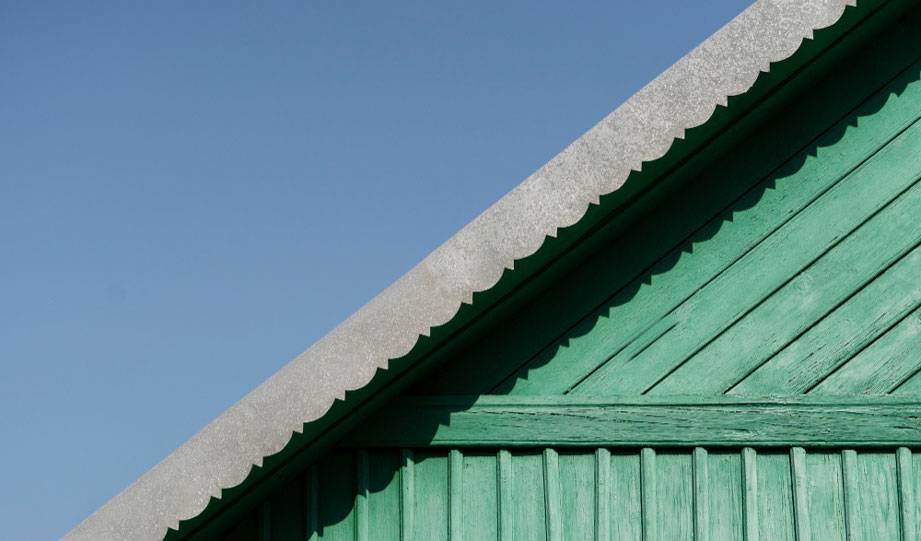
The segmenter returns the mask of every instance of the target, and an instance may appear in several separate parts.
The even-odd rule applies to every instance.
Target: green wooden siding
[[[921,274],[921,220],[921,86],[920,37],[880,59],[878,50],[855,55],[847,72],[818,83],[779,119],[761,128],[754,140],[688,180],[583,266],[502,327],[462,355],[463,359],[416,387],[416,394],[578,394],[582,395],[699,393],[722,394],[890,392],[921,368],[921,359],[909,353],[921,347],[921,336],[917,333],[921,292],[916,277]]]
[[[619,229],[583,262],[491,328],[451,347],[451,358],[373,416],[312,467],[240,519],[224,538],[253,540],[660,540],[698,539],[793,540],[921,539],[921,184],[921,9],[900,21],[868,24],[861,38],[843,39],[830,59],[819,58],[808,75],[791,83],[796,98],[787,102],[770,95],[752,114],[763,116],[718,158],[681,165],[638,199]]]
[[[265,503],[249,520],[249,530],[227,538],[281,541],[312,539],[351,541],[378,540],[626,540],[736,539],[755,540],[845,540],[916,539],[921,525],[921,457],[906,448],[873,451],[792,449],[785,451],[748,449],[715,449],[696,448],[684,450],[643,449],[625,450],[594,449],[480,450],[377,450],[345,452],[324,461],[296,480],[286,491]]]

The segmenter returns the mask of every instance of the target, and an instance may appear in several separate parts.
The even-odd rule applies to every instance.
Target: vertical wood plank
[[[559,463],[558,453],[554,449],[546,448],[543,453],[543,469],[545,520],[546,537],[548,541],[562,541],[562,522],[561,518],[562,510]]]
[[[321,538],[325,541],[354,541],[355,529],[355,512],[356,466],[354,453],[341,451],[334,451],[318,464],[318,471],[320,478],[320,497],[319,502]]]
[[[319,537],[319,493],[317,467],[313,465],[308,468],[306,473],[305,482],[306,505],[305,512],[306,516],[305,520],[306,532],[308,541],[316,541]]]
[[[412,533],[414,529],[415,486],[415,474],[414,476],[415,459],[413,451],[409,450],[402,450],[402,464],[400,472],[400,488],[401,540],[406,541],[412,540]]]
[[[464,456],[464,469],[463,482],[464,486],[463,515],[466,519],[463,525],[465,538],[472,540],[495,540],[499,538],[498,514],[499,500],[499,492],[497,457],[495,453],[467,452]]]
[[[841,454],[841,462],[844,508],[845,538],[849,541],[856,539],[855,534],[856,528],[860,519],[856,504],[857,492],[856,467],[856,451],[852,450],[844,450]]]
[[[753,448],[743,448],[742,453],[743,517],[743,539],[746,541],[757,541],[759,532],[758,519],[758,487],[756,453]]]
[[[401,513],[400,504],[401,494],[400,483],[401,455],[399,450],[389,450],[369,451],[370,473],[367,499],[369,535],[373,539],[400,540],[400,521]]]
[[[657,527],[657,498],[656,487],[657,483],[656,474],[656,452],[650,448],[642,448],[640,455],[640,480],[642,535],[643,541],[658,541]]]
[[[693,478],[694,540],[710,540],[709,528],[710,514],[709,506],[710,502],[710,485],[708,469],[708,455],[705,449],[698,447],[693,450],[692,474]]]
[[[276,490],[272,496],[267,500],[271,511],[268,518],[270,526],[271,536],[273,540],[304,539],[304,518],[305,492],[302,478],[291,480]]]
[[[900,535],[899,521],[900,517],[897,475],[897,463],[895,453],[889,452],[866,452],[856,453],[852,451],[847,454],[846,465],[849,472],[846,476],[847,486],[848,535],[851,539],[874,541],[878,539],[898,539]]]
[[[463,538],[463,501],[464,485],[463,480],[464,458],[462,452],[456,449],[449,450],[448,458],[449,466],[449,476],[448,480],[449,490],[449,514],[448,518],[449,524],[449,539],[452,541],[461,541]]]
[[[499,537],[500,541],[509,541],[513,540],[514,526],[512,515],[513,501],[514,497],[513,490],[512,461],[510,451],[502,449],[498,451],[497,462],[498,500],[499,530]]]
[[[913,452],[905,447],[886,452],[808,452],[796,446],[787,453],[761,453],[747,447],[734,455],[736,482],[739,492],[741,535],[736,536],[716,524],[714,515],[733,515],[731,497],[718,495],[724,474],[716,464],[722,454],[696,448],[689,454],[658,453],[649,447],[635,454],[614,455],[608,450],[559,453],[552,449],[530,454],[530,468],[514,470],[516,456],[507,451],[485,457],[483,482],[468,483],[465,466],[469,458],[458,449],[429,458],[445,478],[439,483],[427,474],[425,481],[418,478],[419,457],[411,451],[402,451],[403,467],[393,478],[391,514],[401,517],[403,539],[409,539],[405,525],[426,511],[419,507],[419,483],[443,489],[442,504],[448,515],[442,517],[442,534],[454,539],[497,538],[497,529],[488,535],[475,535],[462,517],[473,516],[492,524],[502,522],[506,539],[520,539],[519,519],[533,516],[546,531],[546,539],[632,539],[629,535],[619,536],[619,521],[627,532],[630,512],[619,508],[626,499],[619,493],[637,491],[636,511],[642,539],[672,539],[685,530],[681,514],[669,499],[687,500],[691,527],[694,539],[787,539],[806,540],[822,538],[915,540],[917,529],[916,475]],[[361,450],[327,464],[325,484],[320,484],[317,466],[310,467],[294,486],[298,501],[291,511],[311,539],[317,539],[320,524],[337,526],[344,520],[350,539],[393,538],[378,528],[372,495],[386,489],[385,471],[377,472],[376,454]],[[289,538],[277,527],[284,502],[276,497],[256,509],[253,537],[263,541]],[[349,479],[350,516],[337,504],[320,514],[320,489],[341,479]],[[484,487],[495,487],[496,498],[488,501],[494,511],[503,506],[512,511],[505,520],[466,512],[471,493],[483,492]],[[510,502],[536,483],[537,507]],[[591,527],[569,528],[571,515],[580,509]],[[635,486],[626,480],[632,467],[614,467],[629,464],[632,457],[637,477]],[[677,479],[690,486],[687,499]],[[390,470],[396,467],[397,453],[391,453]],[[525,474],[513,483],[512,471]],[[333,539],[345,539],[341,533],[329,533]],[[790,520],[789,528],[776,521]],[[788,502],[783,505],[781,494],[787,494]],[[422,539],[417,523],[415,538]]]
[[[452,539],[495,538],[504,532],[505,539],[522,539],[522,528],[533,529],[523,537],[545,539],[634,539],[628,534],[631,511],[623,505],[635,491],[637,504],[633,512],[642,539],[677,539],[690,531],[695,539],[741,538],[746,539],[888,539],[915,540],[918,529],[916,492],[919,485],[912,451],[904,447],[889,452],[808,452],[796,446],[787,453],[761,453],[749,448],[730,455],[697,447],[690,454],[658,453],[649,447],[634,454],[613,455],[608,449],[561,453],[551,449],[519,456],[506,451],[484,457],[482,481],[467,482],[466,465],[468,457],[458,449],[423,458],[409,450],[401,451],[402,467],[393,478],[390,513],[401,518],[401,539],[436,539],[447,534]],[[285,500],[274,497],[256,510],[253,537],[263,541],[289,538],[276,527],[284,513],[299,515],[297,528],[305,527],[310,539],[318,539],[320,524],[327,524],[332,539],[393,538],[379,528],[373,495],[389,489],[385,470],[397,467],[396,452],[379,473],[376,454],[362,450],[334,457],[319,470],[313,465],[290,491],[298,500],[289,512],[282,509]],[[466,512],[471,493],[480,494],[494,510],[508,509],[505,519]],[[739,509],[740,536],[717,524],[714,515],[733,516],[735,504]],[[476,516],[477,520],[500,525],[501,532],[483,527],[493,533],[480,535],[462,520],[464,516]],[[441,533],[405,528],[420,516],[431,517]],[[320,492],[328,487],[348,498],[349,505],[341,505],[342,498],[331,493],[331,507],[320,509]],[[420,484],[441,491],[441,499],[424,497],[431,505],[420,504]],[[734,472],[739,504],[720,486]],[[580,509],[588,526],[568,528]],[[724,454],[737,462],[716,467]],[[495,499],[486,498],[484,487],[495,487]],[[424,480],[418,477],[420,461],[427,468]],[[521,458],[530,465],[519,468],[515,461]],[[515,502],[526,492],[528,502]],[[635,470],[636,483],[628,481]],[[443,506],[442,514],[430,511]]]
[[[559,452],[559,468],[561,512],[560,516],[562,537],[569,541],[594,541],[595,535],[597,502],[596,495],[598,490],[597,481],[597,451],[591,452],[585,450],[571,451]]]
[[[355,508],[355,541],[368,541],[369,512],[368,509],[368,490],[370,482],[370,470],[368,454],[367,450],[359,450],[355,453],[356,483],[356,491],[354,504]]]
[[[810,526],[813,531],[819,534],[819,539],[834,541],[844,540],[846,535],[845,518],[843,496],[842,462],[840,453],[826,452],[811,452],[806,455],[806,466],[809,473],[807,478],[808,488]]]
[[[259,525],[258,530],[258,537],[259,541],[271,541],[271,507],[268,501],[264,501],[259,507],[258,516],[258,521]]]
[[[617,452],[611,454],[611,539],[618,541],[641,541],[643,537],[642,501],[640,452]]]
[[[709,492],[711,500],[710,504],[709,529],[710,539],[717,541],[728,539],[738,540],[742,538],[744,521],[743,514],[741,472],[741,454],[736,452],[720,451],[708,453],[708,476],[710,484]]]
[[[511,506],[510,521],[513,531],[513,539],[540,541],[545,540],[547,534],[545,525],[546,517],[545,500],[543,476],[543,462],[542,453],[535,452],[528,450],[523,450],[514,452],[511,462],[513,471],[511,496],[510,500]]]
[[[417,540],[442,540],[447,537],[448,527],[448,459],[447,454],[440,450],[434,451],[430,450],[422,451],[417,449],[415,457],[414,475],[416,484],[415,489],[415,502],[413,538]]]
[[[656,474],[657,515],[655,519],[657,523],[656,532],[660,539],[666,539],[670,541],[690,541],[693,537],[693,505],[692,460],[691,452],[686,450],[657,453],[655,466]]]
[[[757,475],[757,501],[759,538],[774,541],[795,541],[795,523],[792,495],[791,466],[789,452],[769,452],[756,453]]]
[[[910,484],[913,497],[912,513],[913,515],[913,527],[916,534],[921,534],[921,463],[916,463],[919,459],[919,453],[910,453],[912,462],[911,475],[911,479],[906,479]]]
[[[915,533],[916,529],[914,507],[914,500],[912,454],[910,450],[904,447],[897,449],[897,479],[899,494],[900,528],[902,541],[910,541],[916,539]]]
[[[600,448],[595,451],[595,508],[594,517],[595,541],[611,541],[610,515],[611,501],[611,455],[609,449]]]
[[[800,447],[793,447],[790,452],[792,491],[794,513],[795,541],[811,541],[812,537],[808,505],[807,484],[806,455],[805,450]]]

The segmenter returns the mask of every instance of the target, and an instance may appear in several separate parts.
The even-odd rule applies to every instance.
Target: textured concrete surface
[[[631,171],[664,155],[684,131],[707,121],[718,104],[726,105],[727,97],[747,91],[771,63],[790,57],[813,31],[836,23],[851,0],[760,0],[672,66],[424,259],[419,264],[340,325],[264,382],[65,536],[69,540],[160,540],[169,528],[202,512],[211,497],[243,481],[253,465],[281,450],[303,423],[321,418],[345,391],[366,386],[378,368],[410,351],[420,335],[450,320],[474,292],[492,288],[507,267],[538,250],[547,236],[578,221],[600,196],[621,188]]]

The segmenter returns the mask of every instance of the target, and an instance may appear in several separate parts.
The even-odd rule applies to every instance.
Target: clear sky
[[[373,296],[630,95],[744,8],[746,0],[555,2],[293,2],[33,2],[0,0],[0,465],[0,537],[13,540],[56,539]]]

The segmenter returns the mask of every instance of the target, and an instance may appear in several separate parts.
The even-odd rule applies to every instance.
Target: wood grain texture
[[[611,518],[611,536],[613,540],[642,541],[643,533],[642,481],[643,476],[642,471],[640,454],[633,452],[617,452],[611,454],[612,491]]]
[[[416,459],[414,468],[415,486],[415,502],[413,539],[420,540],[446,539],[448,523],[448,475],[447,458],[444,453],[427,450],[414,453]]]
[[[714,445],[719,446],[751,445],[756,446],[827,445],[885,446],[921,444],[921,425],[915,421],[921,416],[921,402],[908,397],[780,397],[759,399],[731,397],[644,397],[611,399],[565,396],[542,397],[484,397],[474,400],[450,397],[409,399],[397,402],[356,432],[345,443],[352,446],[507,446],[511,447],[560,446]]]
[[[692,540],[694,534],[692,460],[691,452],[670,450],[656,451],[655,465],[656,485],[656,508],[655,521],[658,540]]]
[[[914,463],[916,455],[907,447],[873,450],[863,449],[665,448],[650,447],[614,450],[603,447],[570,449],[386,449],[340,450],[335,460],[328,459],[319,465],[346,471],[319,471],[317,493],[335,495],[334,499],[321,498],[319,522],[313,526],[302,516],[309,507],[310,489],[298,478],[240,522],[237,532],[226,539],[264,539],[272,541],[302,541],[314,531],[316,540],[362,540],[361,524],[367,520],[367,539],[390,541],[409,539],[542,540],[699,540],[754,539],[775,541],[843,539],[916,539],[921,471]],[[341,487],[340,480],[350,480],[351,486]],[[357,497],[366,488],[366,499]]]
[[[727,539],[741,539],[743,527],[741,468],[741,456],[738,452],[712,450],[707,452],[707,464],[709,483],[708,491],[711,499],[708,515],[710,539],[716,540]]]
[[[742,474],[743,496],[742,500],[743,510],[743,541],[757,541],[760,537],[759,522],[760,506],[758,486],[757,456],[754,449],[747,447],[742,450]]]
[[[544,493],[544,482],[542,473],[543,465],[542,453],[531,451],[518,451],[511,462],[511,467],[514,473],[512,479],[510,524],[512,525],[512,540],[539,540],[543,541],[547,539],[546,518],[548,511],[546,504],[547,499]]]
[[[355,518],[353,510],[355,499],[355,459],[353,453],[336,453],[327,457],[318,465],[319,483],[319,489],[322,496],[319,500],[320,516],[320,538],[324,540],[343,541],[354,541],[355,523]]]
[[[656,458],[656,451],[650,448],[643,448],[640,453],[640,487],[641,499],[642,537],[643,541],[655,541],[659,540],[658,529],[658,505],[659,501],[658,492],[658,480]]]
[[[895,461],[893,455],[876,453],[859,454],[852,450],[847,450],[842,453],[845,507],[848,539],[868,540],[873,539],[898,539],[900,535],[899,520],[899,511]]]
[[[809,510],[806,459],[806,451],[800,447],[793,447],[790,451],[790,463],[792,487],[792,498],[795,534],[795,541],[807,541],[812,539],[812,535]]]
[[[402,466],[399,471],[400,477],[400,512],[401,516],[400,525],[400,533],[402,541],[411,541],[413,537],[415,518],[415,457],[413,451],[409,450],[401,450]]]
[[[919,451],[916,449],[911,452],[912,474],[911,479],[906,481],[907,486],[911,488],[912,494],[914,495],[912,509],[914,520],[915,539],[921,531],[921,462],[919,462]]]
[[[560,489],[561,517],[561,529],[562,538],[571,541],[592,541],[595,537],[596,510],[597,512],[596,494],[598,487],[595,456],[585,450],[560,449],[558,454]]]
[[[370,483],[370,468],[368,454],[367,450],[360,450],[355,453],[356,475],[356,491],[354,507],[355,517],[355,541],[369,541],[369,522],[368,495]]]
[[[916,539],[916,529],[914,503],[915,496],[912,481],[914,475],[913,471],[912,454],[908,448],[899,447],[896,454],[897,464],[896,474],[898,485],[899,519],[901,539],[905,541]]]
[[[844,506],[845,537],[849,541],[857,538],[857,530],[861,525],[854,523],[858,521],[859,514],[857,486],[856,453],[854,450],[844,450],[841,454],[842,484],[842,490]]]
[[[921,114],[921,91],[916,63],[859,108],[844,116],[817,148],[803,149],[803,162],[790,170],[781,169],[754,193],[758,196],[727,215],[717,212],[709,217],[699,240],[690,240],[662,257],[663,264],[637,277],[598,309],[588,304],[582,322],[573,326],[553,344],[547,345],[519,371],[492,388],[517,394],[564,393],[575,385],[574,393],[628,392],[629,380],[637,375],[599,367],[602,363],[646,366],[643,357],[670,357],[659,354],[694,329],[684,327],[694,313],[725,313],[734,291],[745,291],[748,287],[729,288],[727,295],[709,294],[714,301],[691,311],[692,298],[724,281],[724,274],[758,252],[768,258],[750,273],[740,272],[746,282],[771,271],[780,262],[823,248],[794,238],[774,243],[774,251],[765,249],[771,238],[779,238],[805,214],[814,214],[817,206],[849,205],[848,197],[840,198],[839,185],[854,181],[849,177],[873,178],[872,182],[858,182],[862,188],[885,198],[887,188],[875,181],[882,169],[863,171],[870,162],[901,162],[889,156],[901,146],[894,139]],[[714,332],[721,337],[725,332],[742,334],[742,340],[725,338],[718,344],[707,345],[714,335],[702,336],[696,347],[684,348],[684,355],[719,356],[699,349],[743,346],[758,352],[752,356],[737,353],[731,361],[738,365],[724,377],[741,374],[762,362],[771,349],[759,349],[759,339],[778,349],[816,320],[784,317],[786,310],[763,308],[757,317],[770,319],[771,324],[759,325],[751,317],[737,322],[744,327],[732,332],[735,322],[732,318]],[[824,357],[831,367],[844,360],[885,329],[885,321],[876,319],[870,308],[855,307],[836,316],[839,325],[825,324],[825,331],[839,330],[846,347],[835,361],[827,359],[837,344],[814,331],[799,348],[802,358]],[[502,357],[495,357],[488,343],[468,353],[469,362],[479,369],[450,370],[453,382],[465,381],[470,389],[486,390],[495,372],[532,348],[536,336],[547,336],[544,322],[531,327],[524,325],[516,339],[504,332],[501,337]],[[796,308],[814,309],[817,318],[825,318],[837,295],[852,295],[848,287],[826,288],[826,293],[834,297],[829,304],[798,303],[799,299],[836,280],[813,270],[811,281],[807,276],[787,289],[787,302]],[[550,322],[570,317],[574,307],[561,308],[567,293],[561,292],[548,296],[541,309],[530,310],[521,317],[533,318],[538,311]],[[757,303],[781,301],[769,295],[758,297],[733,313],[745,314]],[[591,278],[576,280],[581,284],[613,281],[594,270]],[[775,323],[792,325],[786,334],[758,334],[776,327]],[[612,370],[612,386],[589,382]],[[671,367],[686,360],[677,349],[676,359],[656,360]],[[611,248],[621,266],[629,248]],[[784,282],[799,271],[792,267],[785,277],[778,268],[778,279]],[[890,302],[898,302],[905,296],[892,289]],[[885,307],[885,296],[864,295]],[[570,297],[591,288],[569,288]],[[839,221],[849,220],[849,211],[840,212]],[[670,368],[652,377],[656,381],[667,374]],[[814,217],[819,229],[825,226],[823,219]],[[709,378],[699,377],[698,381],[709,385]],[[898,318],[892,310],[886,317]],[[854,315],[865,319],[851,322]]]
[[[609,450],[604,448],[598,448],[595,453],[595,510],[594,519],[595,541],[611,541],[611,509],[612,489],[611,466],[611,454]]]
[[[499,539],[499,495],[500,487],[498,477],[498,464],[496,452],[487,452],[477,453],[465,452],[464,491],[464,505],[462,519],[465,539],[469,540],[490,539]]]
[[[810,525],[814,533],[814,538],[832,541],[844,541],[846,537],[845,517],[843,496],[844,492],[842,477],[842,462],[840,453],[832,452],[828,453],[811,453],[806,455],[806,465],[808,473],[808,489]]]
[[[888,393],[897,388],[921,368],[921,356],[916,354],[921,348],[921,309],[916,309],[898,320],[883,333],[879,335],[861,351],[809,391],[812,394],[838,395],[847,394],[881,394]],[[900,299],[887,299],[892,309],[900,308]],[[914,292],[905,295],[905,297],[914,297],[918,294]],[[915,274],[911,280],[916,281],[919,274]],[[921,289],[915,283],[915,290]],[[908,392],[909,387],[903,389]]]
[[[921,249],[916,248],[838,308],[787,346],[732,389],[732,394],[814,392],[820,394],[852,394],[865,392],[886,393],[919,365],[916,359],[897,354],[899,349],[912,342],[912,333],[917,332],[917,325],[911,325],[915,318],[907,317],[921,304],[921,289],[916,279],[921,273]],[[907,211],[914,215],[919,211],[913,206]],[[901,236],[901,231],[892,233]]]
[[[707,451],[700,447],[693,449],[692,480],[694,494],[693,499],[694,539],[709,539],[710,523],[710,484]]]
[[[448,538],[452,541],[462,541],[463,537],[464,484],[463,480],[464,464],[464,460],[463,453],[457,449],[451,449],[448,454],[449,469],[448,486],[449,515],[448,516]]]
[[[589,395],[606,389],[616,393],[644,392],[651,389],[660,394],[687,392],[724,392],[764,360],[775,353],[880,272],[913,248],[921,234],[921,223],[914,219],[921,208],[921,185],[912,189],[921,173],[921,122],[911,127],[753,249],[673,312],[660,325],[682,322],[664,337],[624,362],[615,381],[610,381],[614,368],[602,368],[578,390]]]
[[[570,370],[586,375],[605,357],[628,345],[631,355],[649,342],[636,335],[760,241],[758,231],[772,231],[777,222],[807,203],[826,188],[840,165],[839,174],[872,152],[919,113],[915,68],[904,69],[917,58],[916,35],[893,30],[881,40],[848,56],[848,68],[823,81],[752,137],[749,143],[736,147],[732,156],[698,172],[687,183],[694,188],[659,203],[660,214],[631,226],[638,239],[656,238],[656,244],[618,239],[575,273],[572,279],[579,287],[557,284],[531,306],[469,352],[469,366],[451,368],[426,383],[424,392],[476,392],[551,393],[572,383]],[[674,292],[671,303],[665,297],[647,300],[649,289],[657,295]],[[870,51],[876,48],[887,48],[885,63]],[[512,370],[514,374],[503,376],[502,370]]]
[[[791,477],[789,453],[778,449],[760,449],[755,452],[754,468],[757,476],[757,515],[759,538],[781,541],[794,541],[795,532]]]
[[[371,539],[383,538],[388,539],[399,539],[401,534],[401,477],[402,457],[400,452],[378,453],[368,451],[369,470],[370,474],[367,498],[369,533]]]
[[[513,539],[515,526],[513,506],[515,497],[513,483],[513,479],[512,460],[510,451],[502,449],[498,451],[497,462],[498,518],[499,522],[499,537],[500,541],[505,541]]]
[[[543,451],[543,480],[546,536],[548,541],[562,541],[563,534],[562,527],[563,504],[561,494],[559,456],[555,450],[548,448]]]
[[[613,334],[631,339],[630,345],[623,348],[606,346],[610,359],[574,390],[585,394],[642,392],[732,326],[753,307],[767,300],[792,277],[816,262],[816,257],[834,246],[890,201],[918,175],[919,158],[913,149],[903,147],[904,143],[916,143],[918,126],[905,127],[905,119],[892,119],[895,123],[878,127],[885,135],[862,134],[880,144],[862,163],[862,154],[851,154],[845,150],[851,139],[844,138],[810,168],[810,161],[776,187],[777,194],[766,192],[757,205],[735,217],[703,246],[697,246],[698,258],[703,258],[712,243],[713,257],[724,257],[724,269],[695,289],[678,288],[668,283],[668,275],[660,279],[661,287],[649,288],[649,306],[639,292],[622,310],[629,311],[620,317],[610,313],[611,322],[622,327]],[[741,250],[730,248],[731,238],[725,238],[731,231],[745,239],[754,239],[754,244]],[[774,207],[772,198],[776,195],[779,204],[790,205],[800,197],[805,198],[798,207],[783,209]],[[916,96],[909,99],[913,104],[912,123],[916,118],[921,99]],[[630,326],[639,325],[642,333],[634,338]],[[733,342],[727,338],[728,345],[747,346],[751,341]],[[606,334],[593,340],[599,344],[610,341]],[[847,257],[848,247],[836,251],[839,257]],[[810,179],[809,183],[797,182],[798,174]],[[819,286],[831,280],[816,280],[810,285]],[[850,291],[846,286],[835,290],[846,294]],[[734,359],[747,359],[749,355],[741,354]],[[868,125],[861,125],[861,129],[874,130]],[[819,309],[806,302],[803,307]],[[586,336],[580,340],[592,342],[592,338]],[[759,346],[751,342],[753,352]],[[677,304],[670,298],[683,299]],[[855,131],[855,145],[860,137]]]

